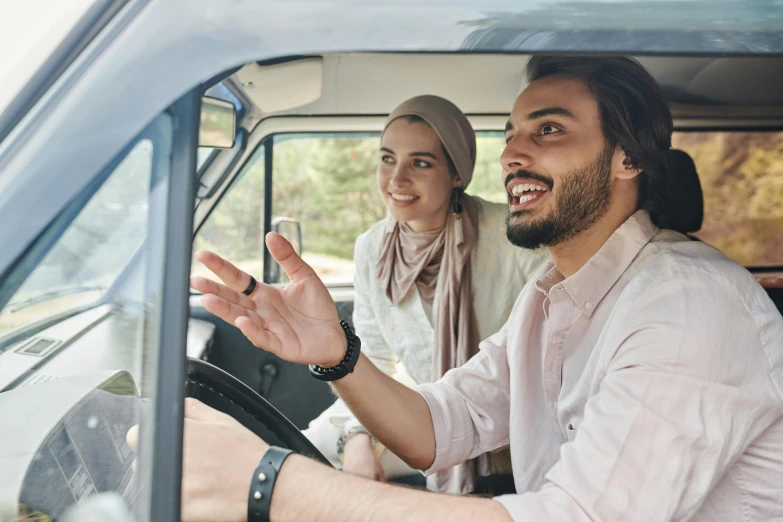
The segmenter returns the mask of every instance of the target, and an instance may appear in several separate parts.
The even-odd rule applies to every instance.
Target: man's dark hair
[[[669,215],[666,203],[669,199],[669,182],[666,155],[671,146],[673,126],[671,114],[660,85],[637,61],[626,57],[600,56],[547,56],[541,55],[532,57],[527,66],[526,75],[529,82],[555,75],[576,78],[584,82],[597,101],[605,140],[612,149],[618,144],[631,159],[632,166],[640,169],[638,207],[649,212],[654,223],[661,228],[671,228],[676,220]]]

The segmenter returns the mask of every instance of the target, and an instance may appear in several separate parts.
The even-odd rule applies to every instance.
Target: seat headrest
[[[672,148],[667,154],[667,164],[669,172],[668,202],[664,202],[665,212],[670,222],[670,228],[685,233],[691,233],[696,232],[701,228],[704,215],[704,208],[703,193],[694,161],[686,152]]]

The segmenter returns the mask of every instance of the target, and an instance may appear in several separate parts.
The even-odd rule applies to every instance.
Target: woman
[[[545,251],[527,251],[511,246],[505,235],[506,206],[463,194],[472,177],[476,153],[476,138],[469,121],[453,103],[435,96],[420,96],[404,102],[390,114],[382,134],[377,176],[378,190],[388,210],[388,217],[357,238],[355,249],[356,272],[354,278],[355,297],[353,319],[355,331],[362,341],[362,351],[385,373],[417,383],[433,382],[450,369],[462,365],[478,351],[479,341],[500,330],[522,287],[546,258]],[[371,437],[364,431],[340,399],[311,424],[306,433],[325,454],[334,454],[336,444],[343,453],[343,470],[377,480],[386,480],[380,456],[382,448],[374,447]],[[510,473],[507,453],[485,455],[427,479],[429,490],[465,494],[475,490],[475,477],[493,472]],[[395,458],[386,455],[383,462],[393,467]],[[400,377],[398,362],[408,376]]]

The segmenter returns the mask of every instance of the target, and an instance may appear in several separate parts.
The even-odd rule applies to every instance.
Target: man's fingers
[[[292,246],[284,237],[271,231],[266,237],[266,243],[272,256],[284,270],[291,282],[304,279],[316,274],[311,267],[300,258],[296,253]]]
[[[198,276],[192,276],[190,282],[191,288],[205,295],[211,294],[220,297],[229,302],[250,310],[255,310],[255,303],[248,297],[243,294],[228,287],[206,278]]]
[[[139,425],[135,425],[130,428],[126,435],[126,441],[130,447],[134,452],[138,452]]]
[[[233,418],[226,414],[209,407],[197,399],[188,397],[189,398],[185,398],[184,413],[185,419],[204,421],[221,422]]]
[[[213,314],[219,317],[230,324],[234,324],[237,318],[242,317],[247,317],[249,311],[245,308],[241,307],[213,294],[207,294],[201,297],[201,302],[206,309]]]
[[[225,285],[237,292],[243,292],[250,285],[251,276],[238,268],[230,262],[211,252],[207,251],[199,251],[195,253],[194,257],[203,264],[218,277],[222,280]]]

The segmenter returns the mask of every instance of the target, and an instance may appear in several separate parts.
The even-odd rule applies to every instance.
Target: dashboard
[[[130,374],[124,371],[106,371],[54,380],[32,386],[19,388],[0,394],[0,424],[3,428],[3,447],[0,455],[0,521],[38,514],[57,519],[71,506],[99,493],[112,492],[121,496],[130,511],[134,511],[141,485],[131,467],[136,456],[125,440],[128,429],[144,420],[150,409],[149,404],[138,396],[136,384]]]

